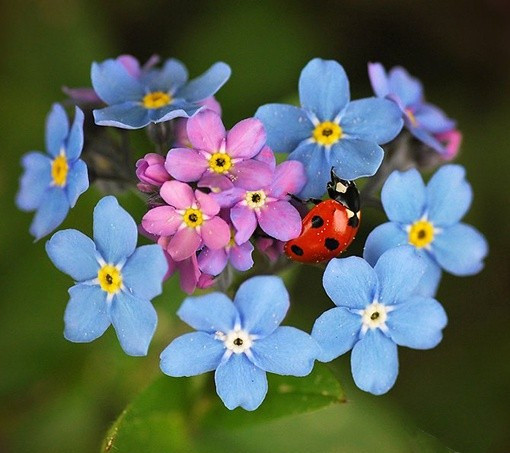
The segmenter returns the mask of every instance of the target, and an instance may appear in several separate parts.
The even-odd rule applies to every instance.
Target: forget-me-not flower
[[[122,348],[128,355],[141,356],[146,354],[157,324],[157,314],[150,301],[162,292],[162,282],[167,269],[167,263],[160,245],[149,245],[136,248],[138,231],[135,221],[118,203],[115,197],[107,196],[100,200],[94,210],[94,241],[77,230],[65,230],[55,233],[46,245],[48,255],[57,268],[69,275],[77,282],[69,291],[70,297],[65,313],[65,338],[74,342],[90,342],[101,336],[112,323]]]
[[[289,295],[281,279],[274,276],[257,276],[246,281],[239,287],[233,303],[223,293],[213,293],[203,296],[186,299],[177,313],[180,318],[198,331],[186,334],[175,339],[161,354],[161,368],[164,373],[173,377],[192,376],[215,370],[216,391],[229,410],[240,406],[247,410],[255,410],[263,401],[267,392],[266,372],[283,375],[304,376],[310,373],[319,351],[317,344],[307,333],[292,327],[278,327],[289,309]]]
[[[75,108],[75,117],[71,128],[65,111],[61,105],[55,103],[47,118],[46,127],[46,145],[47,155],[36,151],[25,154],[22,159],[22,164],[25,170],[20,180],[20,188],[16,198],[17,207],[24,211],[37,211],[30,228],[30,232],[37,240],[51,232],[63,222],[70,208],[74,207],[79,196],[88,189],[89,185],[87,166],[80,158],[83,146],[83,113],[79,108]]]
[[[260,107],[254,115],[265,124],[267,136],[267,144],[276,152],[290,153],[289,159],[302,161],[307,171],[307,183],[301,192],[301,197],[320,197],[325,193],[332,166],[340,178],[350,180],[365,176],[371,176],[378,170],[383,158],[383,150],[379,145],[389,142],[399,133],[403,125],[400,111],[394,103],[385,99],[371,98],[350,101],[349,83],[343,67],[337,61],[316,59],[310,61],[302,71],[299,81],[299,94],[302,108],[281,104],[268,104]]]
[[[176,59],[168,59],[160,69],[151,67],[147,70],[134,74],[118,59],[109,59],[100,63],[93,63],[91,73],[93,88],[97,94],[108,106],[101,109],[94,110],[94,117],[97,124],[104,126],[113,126],[128,129],[138,129],[153,123],[168,121],[177,117],[190,117],[204,106],[198,103],[215,94],[228,79],[231,73],[230,67],[222,62],[215,63],[207,72],[188,82],[188,72],[184,65]]]
[[[441,276],[441,269],[458,276],[476,275],[483,267],[483,260],[488,252],[488,246],[484,236],[471,226],[459,222],[468,210],[472,200],[472,188],[465,178],[465,169],[458,165],[444,165],[434,174],[426,187],[419,172],[415,168],[404,172],[395,171],[389,176],[382,189],[381,198],[384,209],[390,221],[375,228],[368,236],[363,257],[373,266],[378,258],[388,249],[405,244],[412,244],[427,263],[427,271],[420,285],[420,294],[432,297],[436,292]]]
[[[417,349],[429,349],[434,347],[442,340],[442,330],[447,324],[446,314],[439,302],[434,299],[415,295],[414,291],[426,269],[422,259],[411,246],[407,246],[393,249],[383,254],[373,269],[365,260],[358,257],[334,259],[328,264],[323,277],[323,285],[328,295],[337,306],[323,313],[316,321],[312,331],[312,336],[319,344],[322,350],[318,360],[328,362],[351,350],[351,369],[355,383],[360,389],[378,395],[385,393],[394,385],[398,374],[398,360],[397,345]]]

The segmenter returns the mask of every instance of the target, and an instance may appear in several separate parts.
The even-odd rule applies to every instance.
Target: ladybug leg
[[[313,198],[303,199],[300,198],[293,194],[288,193],[289,197],[293,200],[303,204],[312,203],[315,205],[317,205],[323,201],[322,199]]]

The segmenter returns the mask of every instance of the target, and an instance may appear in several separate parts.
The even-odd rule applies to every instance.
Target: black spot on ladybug
[[[321,216],[315,215],[311,220],[312,228],[319,228],[323,226],[324,222],[324,221]]]
[[[354,228],[358,227],[359,223],[359,218],[357,213],[348,219],[348,225]]]
[[[302,256],[304,253],[303,249],[296,245],[292,245],[291,248],[292,252],[297,255],[300,256]]]
[[[326,238],[325,243],[324,241],[325,246],[328,250],[332,251],[338,248],[340,244],[339,243],[336,239],[332,238]]]

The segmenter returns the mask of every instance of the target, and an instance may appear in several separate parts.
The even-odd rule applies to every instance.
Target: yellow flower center
[[[202,213],[199,209],[189,208],[184,212],[183,219],[186,225],[191,228],[196,228],[200,226],[203,222],[203,215]]]
[[[245,199],[246,202],[249,207],[253,209],[257,209],[262,207],[265,204],[266,196],[265,192],[262,190],[258,190],[260,191],[256,191],[246,192]]]
[[[418,248],[422,248],[426,247],[433,241],[434,237],[434,229],[433,225],[428,221],[424,220],[420,220],[413,223],[409,229],[409,243],[413,245]]]
[[[171,103],[173,98],[167,93],[160,91],[155,91],[148,94],[144,96],[143,101],[142,101],[145,108],[150,109],[155,109],[163,107]]]
[[[410,109],[405,109],[406,113],[413,127],[415,127],[419,124],[418,123],[414,114]]]
[[[65,155],[61,154],[53,160],[52,164],[51,173],[54,185],[62,187],[66,185],[67,178],[69,167]]]
[[[209,160],[209,167],[213,172],[221,174],[228,172],[232,166],[232,160],[228,154],[224,153],[217,152],[212,155]]]
[[[327,121],[321,123],[316,126],[313,132],[313,139],[318,143],[322,145],[331,145],[337,142],[342,136],[342,128],[336,123]]]
[[[98,272],[98,278],[101,289],[106,292],[110,294],[114,294],[118,292],[122,286],[122,276],[120,270],[115,266],[109,264],[105,264]]]

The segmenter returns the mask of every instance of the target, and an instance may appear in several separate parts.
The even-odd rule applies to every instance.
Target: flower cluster
[[[227,408],[257,409],[267,394],[267,373],[306,377],[316,361],[329,362],[351,350],[352,373],[357,387],[377,395],[390,391],[398,375],[397,345],[424,350],[438,345],[447,322],[446,312],[435,297],[443,270],[460,277],[479,273],[489,249],[486,240],[476,229],[460,222],[472,203],[472,191],[461,165],[442,165],[425,185],[420,173],[423,152],[437,154],[436,165],[456,156],[462,138],[454,122],[438,108],[424,101],[422,85],[402,68],[391,68],[388,75],[380,63],[369,64],[369,75],[376,97],[350,101],[349,80],[339,62],[315,58],[304,67],[298,85],[300,105],[268,104],[227,130],[221,118],[222,108],[214,96],[231,74],[226,63],[215,63],[204,74],[190,81],[184,64],[171,58],[158,67],[159,57],[152,57],[143,65],[129,54],[91,65],[92,88],[65,89],[76,106],[72,127],[62,106],[55,103],[48,117],[46,129],[47,155],[37,152],[26,153],[16,202],[21,210],[36,211],[30,232],[38,240],[57,228],[91,182],[98,180],[102,189],[118,191],[134,185],[146,199],[147,209],[138,226],[112,195],[100,199],[94,211],[93,241],[75,229],[59,230],[45,245],[51,261],[74,280],[64,318],[66,339],[77,343],[97,340],[112,323],[122,348],[130,356],[146,355],[157,325],[157,314],[150,301],[162,292],[162,281],[178,272],[182,289],[189,294],[215,286],[223,292],[241,283],[233,301],[220,291],[185,299],[177,315],[196,331],[173,339],[161,355],[161,370],[169,376],[182,377],[214,371],[217,392]],[[289,326],[280,326],[290,306],[289,295],[280,277],[270,274],[299,263],[325,263],[323,288],[336,306],[319,316],[309,334]],[[360,209],[378,204],[378,191],[389,221],[374,228],[368,235],[362,257],[337,258],[352,242],[360,225]],[[156,148],[133,162],[126,129],[144,129]],[[410,169],[395,165],[391,157],[398,147]],[[156,243],[136,249],[138,233]],[[270,260],[255,267],[255,247]],[[105,125],[117,128],[119,141],[104,133]],[[368,177],[360,194],[353,179]],[[250,269],[250,278],[241,278]]]

